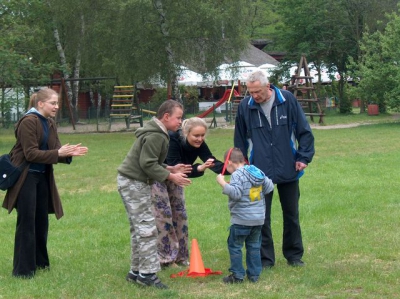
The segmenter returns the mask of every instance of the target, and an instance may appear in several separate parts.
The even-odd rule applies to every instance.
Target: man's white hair
[[[261,85],[267,85],[269,82],[268,78],[265,72],[264,72],[260,70],[252,72],[248,77],[247,76],[246,83],[250,83],[254,82],[259,81]]]

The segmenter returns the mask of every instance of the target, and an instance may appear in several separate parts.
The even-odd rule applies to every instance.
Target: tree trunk
[[[79,42],[77,48],[75,63],[74,68],[73,78],[79,79],[80,75],[81,55],[82,39],[84,38],[85,30],[85,22],[84,17],[85,16],[81,15],[81,29]],[[79,106],[79,82],[81,82],[77,80],[72,82],[73,86],[72,93],[73,91],[73,97],[75,105],[74,115],[74,119],[77,121],[79,118],[79,112],[78,114]]]
[[[340,102],[340,113],[345,114],[347,114],[351,112],[352,110],[351,104],[349,100],[345,91],[345,84],[347,84],[348,83],[344,80],[344,76],[343,72],[339,72],[340,78],[338,85],[339,94]]]
[[[66,60],[65,52],[61,44],[61,42],[58,30],[55,26],[53,30],[53,35],[55,39],[56,47],[60,58],[62,69],[63,67],[63,77],[64,79],[68,79],[70,78],[70,74],[68,70],[68,66]],[[65,83],[67,87],[67,94],[69,99],[69,106],[70,104],[72,110],[74,110],[74,105],[73,107],[72,99],[73,95],[70,81],[65,81]]]
[[[360,114],[366,113],[365,112],[365,110],[366,104],[364,100],[361,100],[360,103]]]

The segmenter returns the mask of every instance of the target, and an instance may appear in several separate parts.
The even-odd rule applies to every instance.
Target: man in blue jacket
[[[249,162],[259,168],[276,184],[283,213],[283,237],[282,252],[290,266],[303,266],[302,256],[304,252],[299,218],[299,200],[300,196],[299,179],[304,170],[312,160],[314,153],[314,137],[303,110],[292,93],[285,90],[281,90],[269,83],[267,76],[261,71],[256,71],[249,75],[246,83],[249,96],[243,99],[239,105],[235,121],[234,145],[242,150]],[[263,268],[269,268],[275,265],[275,255],[271,229],[271,208],[273,192],[266,196],[266,211],[265,220],[262,230],[261,256]]]

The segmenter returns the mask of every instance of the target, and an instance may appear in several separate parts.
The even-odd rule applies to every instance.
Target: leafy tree
[[[360,51],[358,42],[362,37],[366,25],[372,23],[372,20],[382,19],[385,10],[389,11],[393,9],[394,0],[384,0],[379,2],[379,10],[377,1],[369,0],[311,0],[298,1],[292,0],[276,0],[275,3],[282,18],[282,26],[278,28],[276,38],[278,45],[288,53],[286,59],[291,62],[297,62],[301,54],[305,54],[309,62],[313,62],[318,70],[322,64],[333,70],[338,71],[341,76],[339,81],[340,113],[347,113],[351,111],[350,102],[345,92],[347,65],[350,58],[357,61]],[[376,31],[379,26],[374,26]]]
[[[193,1],[155,0],[144,0],[140,1],[127,1],[119,13],[117,28],[122,28],[119,32],[115,32],[117,39],[114,45],[113,49],[107,48],[112,54],[114,61],[120,61],[124,64],[113,67],[120,78],[168,82],[173,86],[174,98],[179,99],[179,92],[176,79],[180,72],[179,65],[186,65],[202,73],[212,72],[227,57],[233,59],[237,58],[247,42],[244,34],[245,24],[242,9],[246,8],[245,1],[223,0],[216,1],[212,0]]]
[[[9,118],[7,116],[12,108],[19,108],[19,104],[10,98],[6,97],[5,93],[6,87],[18,87],[23,86],[26,94],[24,107],[26,108],[29,95],[30,86],[36,86],[48,81],[48,75],[53,68],[53,64],[38,59],[38,53],[47,51],[47,47],[42,42],[40,37],[43,37],[43,30],[41,29],[36,8],[39,2],[34,0],[30,1],[24,0],[8,0],[0,3],[0,86],[2,91],[1,98],[1,114],[3,122]]]
[[[180,71],[179,66],[184,64],[204,73],[213,71],[226,57],[235,59],[246,44],[243,31],[245,27],[241,10],[245,5],[232,0],[223,0],[217,1],[205,0],[196,2],[190,1],[157,0],[91,1],[82,2],[74,0],[59,6],[58,1],[48,0],[54,19],[54,27],[58,33],[56,40],[62,63],[64,75],[74,71],[76,78],[79,70],[87,76],[94,76],[115,74],[122,84],[131,84],[138,81],[157,82],[168,82],[173,86],[175,99],[180,97],[176,79]]]
[[[248,8],[243,12],[247,12],[245,21],[246,23],[246,33],[249,38],[254,39],[270,39],[274,32],[275,26],[279,24],[280,19],[278,14],[272,1],[262,0],[252,0],[247,2]]]
[[[361,52],[359,61],[351,61],[348,67],[352,70],[350,74],[353,77],[357,84],[354,90],[354,94],[368,103],[378,103],[380,112],[385,112],[387,107],[400,112],[400,89],[398,83],[400,79],[400,54],[398,50],[398,45],[400,41],[400,17],[398,13],[393,13],[389,15],[389,21],[386,27],[383,31],[376,31],[372,33],[366,33],[361,41],[360,46]]]

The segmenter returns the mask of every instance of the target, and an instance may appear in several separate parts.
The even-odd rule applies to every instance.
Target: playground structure
[[[131,123],[139,123],[142,128],[143,124],[143,114],[156,115],[157,112],[141,108],[134,98],[134,85],[129,86],[114,86],[114,93],[111,105],[111,109],[109,121],[109,131],[111,128],[112,121],[116,119],[124,119],[126,124],[127,129],[129,129]],[[213,118],[210,126],[217,127],[216,116],[216,111],[221,105],[226,104],[227,106],[225,119],[228,121],[232,119],[235,109],[233,98],[239,97],[239,93],[235,90],[233,85],[231,89],[227,89],[219,100],[209,108],[202,112],[196,117],[204,118],[212,114]]]
[[[319,116],[319,123],[323,125],[323,118],[325,114],[323,112],[315,91],[312,80],[313,78],[310,74],[310,72],[307,61],[305,56],[303,54],[298,65],[296,74],[292,76],[290,84],[288,88],[294,95],[302,106],[306,116],[310,116],[311,121],[315,122],[313,116]],[[300,75],[302,70],[304,70],[304,75]],[[299,94],[302,93],[302,95]]]
[[[124,119],[126,127],[128,130],[133,122],[143,126],[144,115],[151,116],[156,115],[156,112],[148,109],[143,109],[135,95],[137,94],[135,85],[115,85],[112,97],[109,101],[109,104],[105,103],[105,107],[109,107],[109,113],[106,114],[108,119],[108,130],[110,131],[113,123],[118,119]],[[225,90],[222,97],[210,107],[198,114],[197,116],[201,118],[212,116],[212,121],[210,127],[217,127],[217,117],[218,113],[216,110],[225,104],[226,106],[225,112],[226,110],[225,120],[229,121],[235,118],[234,117],[237,100],[243,98],[235,88],[235,84],[233,84],[232,88]],[[115,80],[115,77],[103,77],[101,78],[78,78],[80,79],[70,78],[66,79],[60,78],[52,80],[51,87],[55,89],[54,84],[59,84],[57,90],[61,96],[59,101],[65,101],[65,107],[67,110],[68,118],[74,131],[76,128],[76,123],[73,116],[67,90],[66,81],[93,81],[97,83],[102,80]],[[100,129],[98,115],[96,119],[98,130]]]
[[[223,95],[218,101],[201,113],[196,116],[204,119],[212,113],[213,119],[210,126],[217,127],[216,116],[216,110],[224,104],[228,105],[227,106],[225,120],[229,121],[234,118],[234,114],[236,110],[237,102],[237,98],[241,99],[239,92],[234,89],[234,86],[231,87],[233,88],[225,90]],[[142,115],[145,114],[149,114],[154,116],[157,112],[146,109],[141,108]]]
[[[198,115],[198,117],[203,118],[207,116],[216,109],[226,102],[230,103],[233,94],[236,98],[236,96],[239,96],[239,94],[234,88],[234,86],[232,86],[232,89],[227,89],[221,99],[218,100],[214,105]]]
[[[216,113],[216,109],[218,109],[221,105],[225,103],[226,105],[226,115],[225,119],[226,121],[230,121],[234,118],[234,114],[236,110],[237,103],[235,102],[238,102],[231,98],[235,98],[240,97],[240,94],[234,88],[234,84],[233,84],[231,89],[227,89],[221,99],[220,99],[214,104],[203,112],[198,115],[197,116],[201,118],[205,118],[206,117],[211,113],[213,113],[213,118],[210,127],[217,127]]]
[[[129,85],[127,86],[114,86],[114,93],[111,105],[111,111],[109,117],[109,131],[111,128],[111,124],[114,119],[124,119],[126,124],[127,129],[129,129],[131,123],[139,123],[142,128],[143,124],[143,118],[142,111],[140,107],[137,99],[135,96],[136,94],[134,85]]]

